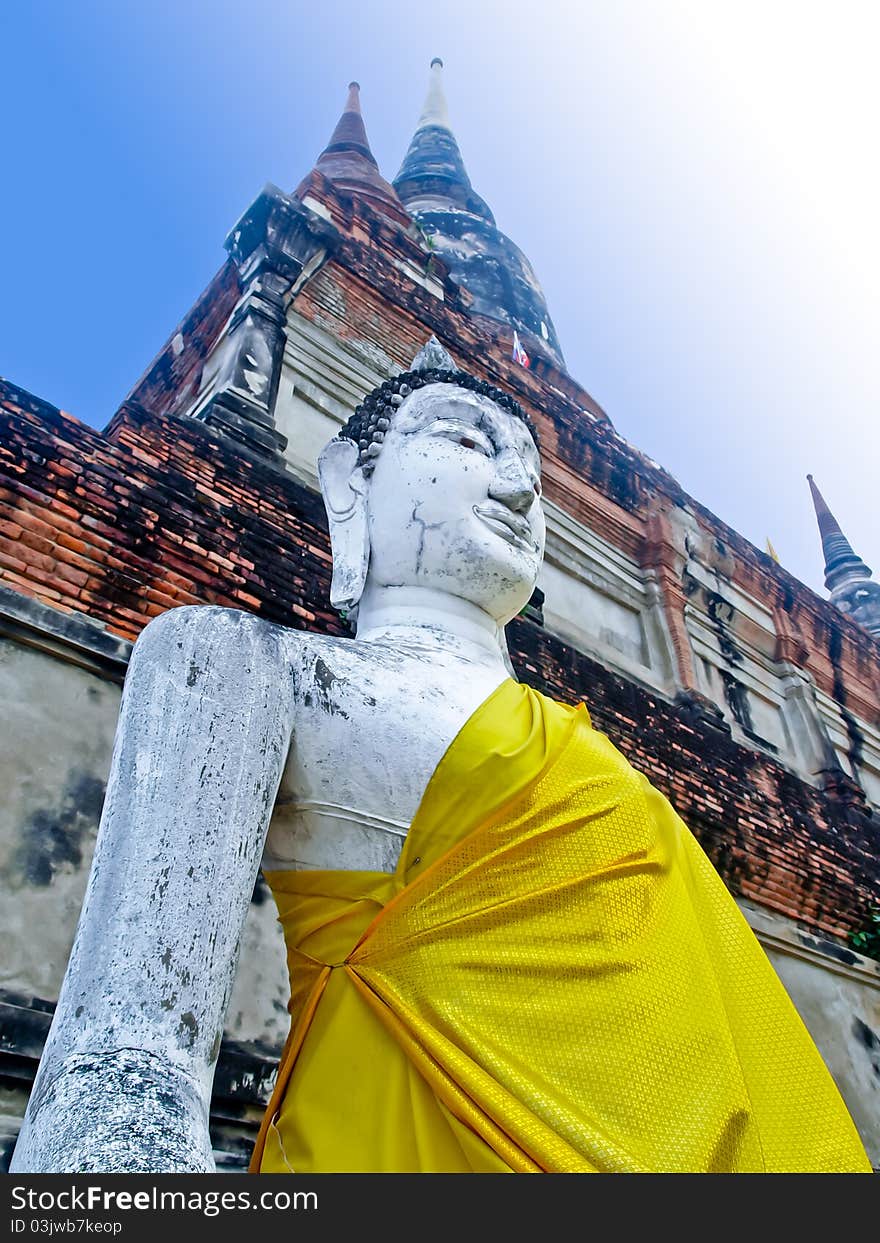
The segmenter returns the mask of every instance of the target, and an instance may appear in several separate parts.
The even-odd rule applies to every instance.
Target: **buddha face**
[[[546,525],[540,503],[540,462],[537,449],[525,423],[484,396],[450,384],[435,383],[408,395],[390,424],[365,496],[369,554],[369,581],[378,586],[425,586],[444,591],[474,603],[503,625],[520,611],[532,594],[543,555]]]

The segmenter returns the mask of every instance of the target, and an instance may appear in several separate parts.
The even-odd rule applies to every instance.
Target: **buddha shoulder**
[[[287,629],[248,612],[219,606],[197,605],[170,609],[152,620],[141,633],[135,645],[132,664],[162,665],[172,676],[181,671],[187,688],[195,688],[208,670],[217,667],[246,672],[250,667],[255,678],[281,666],[287,659]]]
[[[159,665],[182,679],[186,688],[195,689],[208,669],[254,678],[255,687],[262,677],[272,678],[277,692],[290,691],[298,711],[346,719],[379,706],[386,700],[399,704],[411,699],[417,709],[428,711],[432,700],[448,693],[448,681],[438,663],[436,679],[431,673],[436,661],[425,661],[425,654],[397,649],[392,645],[364,643],[348,637],[323,635],[287,628],[245,611],[209,605],[180,607],[168,611],[151,621],[139,637],[136,646],[137,662]]]

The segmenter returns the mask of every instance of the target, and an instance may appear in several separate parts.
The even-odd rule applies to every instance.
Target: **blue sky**
[[[784,0],[587,0],[581,3],[377,3],[202,0],[47,2],[5,7],[0,20],[4,186],[0,201],[4,246],[0,307],[0,373],[94,425],[102,426],[223,261],[222,239],[266,181],[291,190],[314,163],[342,109],[347,81],[357,77],[372,148],[386,177],[395,175],[418,116],[432,55],[443,56],[451,117],[473,184],[531,260],[543,285],[571,372],[607,410],[619,432],[672,472],[693,496],[762,548],[769,534],[786,568],[823,595],[820,548],[804,474],[811,470],[856,550],[880,572],[877,512],[880,307],[880,184],[876,161],[878,7],[854,0],[822,5]]]

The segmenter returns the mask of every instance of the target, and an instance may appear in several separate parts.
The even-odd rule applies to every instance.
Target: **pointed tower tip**
[[[381,205],[386,214],[391,208],[391,214],[401,223],[409,223],[407,214],[395,191],[380,174],[377,162],[370,148],[360,105],[360,85],[355,79],[349,83],[345,106],[328,144],[317,159],[315,169],[337,185]],[[309,176],[297,188],[296,195],[301,197],[309,192]]]
[[[444,93],[443,83],[440,71],[443,67],[442,58],[436,57],[431,60],[431,70],[428,90],[417,126],[417,130],[431,126],[438,126],[448,130],[450,126],[447,105]]]
[[[823,536],[832,531],[839,531],[840,529],[811,474],[807,474],[807,478],[810,488],[815,510]]]
[[[836,602],[836,595],[856,579],[870,577],[870,570],[855,553],[811,475],[807,475],[820,533],[825,561],[825,576],[826,586],[832,593],[832,601]]]
[[[361,112],[359,96],[359,84],[353,80],[349,85],[345,106],[328,144],[318,161],[330,153],[339,152],[358,153],[375,166],[376,162],[370,149]]]
[[[360,102],[359,98],[360,84],[356,81],[351,81],[348,86],[348,95],[344,111],[348,112],[350,111],[360,114]]]
[[[434,57],[431,62],[427,94],[410,144],[399,171],[393,183],[405,205],[431,198],[443,208],[454,205],[479,217],[493,227],[495,218],[485,201],[473,190],[456,140],[450,126],[441,70],[444,63],[440,57]]]

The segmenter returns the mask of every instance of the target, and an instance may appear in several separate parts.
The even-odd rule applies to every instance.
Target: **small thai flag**
[[[512,359],[523,367],[528,368],[530,365],[530,358],[521,343],[516,330],[514,330],[513,339]]]

